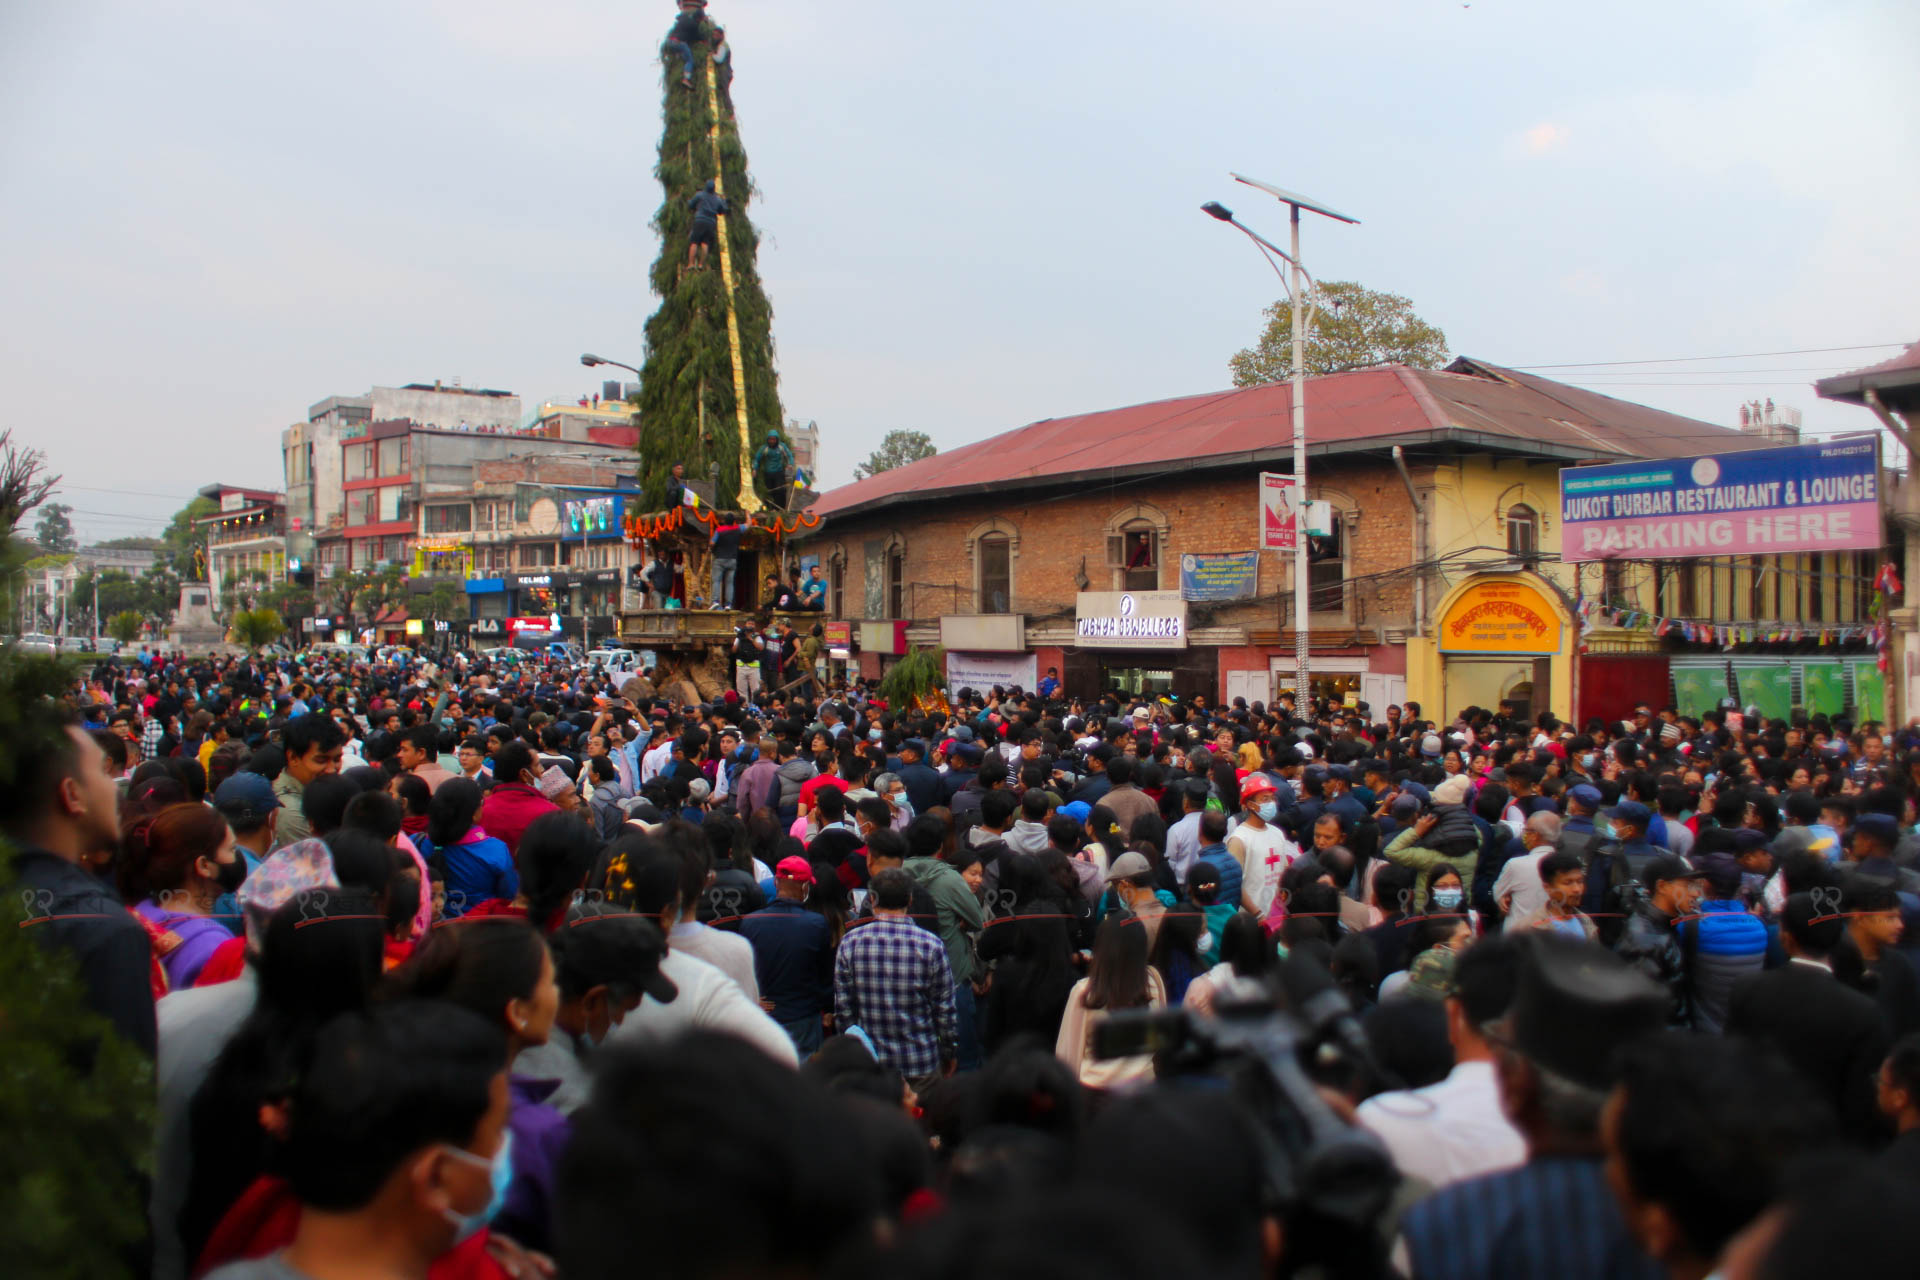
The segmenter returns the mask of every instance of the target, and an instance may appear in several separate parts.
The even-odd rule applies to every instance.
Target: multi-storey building
[[[1638,700],[1683,702],[1715,686],[1689,672],[1720,672],[1735,686],[1743,665],[1774,667],[1866,657],[1875,552],[1561,564],[1559,472],[1567,466],[1730,452],[1779,444],[1780,421],[1765,420],[1742,432],[1464,358],[1442,371],[1386,366],[1314,378],[1306,386],[1310,497],[1331,517],[1309,537],[1309,644],[1313,693],[1383,705],[1412,697],[1432,712],[1476,706],[1612,715]],[[952,677],[1028,684],[1054,666],[1077,695],[1118,687],[1220,698],[1266,699],[1295,684],[1294,554],[1264,549],[1263,474],[1291,470],[1291,387],[1273,384],[1044,421],[831,491],[811,508],[823,521],[794,546],[802,565],[820,564],[829,580],[829,611],[871,675],[907,645],[945,645]],[[1845,709],[1879,714],[1869,682],[1845,674],[1834,685]],[[1496,638],[1471,622],[1496,614],[1528,623]],[[1652,626],[1651,618],[1706,625]]]
[[[570,460],[596,462],[629,475],[638,433],[625,406],[548,402],[523,418],[518,397],[502,392],[419,384],[396,389],[376,388],[366,397],[334,397],[314,405],[308,422],[291,427],[283,436],[289,491],[289,558],[312,572],[324,600],[326,581],[347,573],[400,565],[422,590],[437,576],[463,579],[486,569],[495,548],[492,533],[503,521],[489,493],[475,499],[477,468],[492,465],[515,477],[540,475],[540,469]]]

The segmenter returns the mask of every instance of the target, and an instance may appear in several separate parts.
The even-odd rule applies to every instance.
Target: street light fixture
[[[580,355],[580,364],[590,368],[603,365],[608,365],[625,369],[640,377],[640,370],[632,365],[598,356],[589,353]]]
[[[1291,380],[1293,503],[1295,523],[1294,600],[1296,659],[1296,715],[1300,714],[1311,695],[1309,619],[1310,613],[1309,558],[1304,516],[1307,503],[1307,460],[1304,352],[1305,324],[1311,322],[1311,314],[1303,318],[1303,285],[1318,289],[1300,262],[1300,216],[1303,208],[1352,225],[1359,220],[1337,211],[1323,203],[1232,172],[1233,179],[1266,192],[1290,207],[1291,252],[1283,251],[1236,220],[1232,211],[1216,200],[1201,206],[1209,216],[1238,228],[1261,248],[1285,261],[1292,270],[1291,282],[1283,275],[1291,306],[1292,363]]]

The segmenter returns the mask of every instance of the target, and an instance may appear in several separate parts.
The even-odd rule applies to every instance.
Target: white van
[[[626,649],[613,649],[599,648],[585,654],[585,662],[590,667],[598,667],[610,673],[633,674],[639,670],[639,657],[634,651]]]

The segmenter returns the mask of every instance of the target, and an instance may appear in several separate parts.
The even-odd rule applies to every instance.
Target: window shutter
[[[1107,537],[1107,563],[1110,568],[1121,568],[1124,563],[1124,535],[1113,534]]]

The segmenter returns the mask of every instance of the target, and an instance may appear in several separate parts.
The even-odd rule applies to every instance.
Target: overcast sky
[[[1918,339],[1920,8],[1907,0],[1700,0],[1577,6],[1528,0],[1377,0],[1367,5],[1225,0],[1202,6],[1110,0],[987,6],[872,0],[714,0],[736,50],[738,116],[761,198],[755,206],[786,412],[821,424],[826,483],[841,483],[891,427],[919,428],[948,448],[1042,418],[1229,386],[1227,357],[1253,340],[1278,284],[1247,242],[1197,209],[1218,198],[1275,239],[1285,230],[1279,206],[1226,178],[1233,169],[1316,196],[1364,221],[1308,224],[1305,259],[1318,276],[1406,294],[1460,353],[1518,366],[1845,347]],[[659,190],[651,175],[659,128],[657,44],[673,14],[666,0],[338,0],[317,8],[236,0],[18,0],[0,9],[0,375],[15,435],[47,451],[85,538],[152,531],[202,483],[281,484],[277,433],[325,395],[438,378],[513,390],[529,402],[595,390],[582,350],[640,363]],[[1801,407],[1816,431],[1869,428],[1866,411],[1816,401],[1811,379],[1894,354],[1875,349],[1551,372],[1618,395],[1726,424],[1753,397]]]

